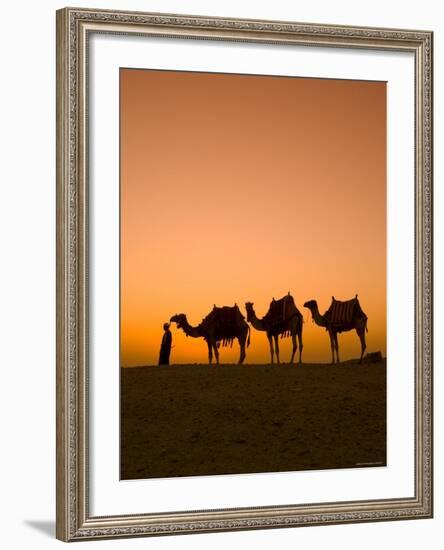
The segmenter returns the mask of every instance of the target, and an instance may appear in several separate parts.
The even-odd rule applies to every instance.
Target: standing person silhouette
[[[170,329],[169,330],[170,324],[165,322],[163,326],[164,334],[162,339],[159,357],[159,365],[169,365],[169,360],[172,344],[172,335]]]

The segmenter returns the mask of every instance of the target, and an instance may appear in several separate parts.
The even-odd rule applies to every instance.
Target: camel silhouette
[[[291,335],[293,347],[290,362],[292,365],[297,348],[296,335],[299,342],[299,359],[298,363],[300,366],[303,346],[302,338],[303,318],[296,306],[293,298],[288,292],[288,295],[278,300],[273,299],[269,307],[267,314],[261,319],[256,316],[252,302],[246,302],[247,319],[257,331],[265,331],[269,342],[271,359],[271,364],[274,364],[274,353],[276,353],[277,364],[280,364],[279,349],[279,335],[283,337]]]
[[[246,356],[246,348],[250,343],[250,329],[236,303],[233,307],[228,306],[220,307],[214,306],[212,311],[206,316],[198,326],[191,326],[187,320],[187,316],[183,313],[177,314],[171,317],[170,321],[176,323],[178,328],[182,329],[186,335],[195,338],[204,338],[208,346],[208,351],[209,363],[212,363],[213,355],[213,351],[216,359],[216,364],[219,364],[219,348],[221,342],[223,346],[232,345],[234,339],[238,340],[240,347],[240,353],[239,364],[242,364]]]
[[[325,328],[329,334],[332,354],[332,364],[335,364],[335,352],[336,354],[336,362],[340,364],[339,354],[338,337],[338,333],[355,330],[361,342],[361,354],[359,363],[361,364],[364,353],[366,348],[365,334],[367,330],[367,316],[360,307],[357,294],[354,299],[343,302],[336,300],[332,295],[332,303],[329,309],[322,315],[320,314],[316,300],[310,300],[304,303],[304,307],[309,309],[316,324]]]

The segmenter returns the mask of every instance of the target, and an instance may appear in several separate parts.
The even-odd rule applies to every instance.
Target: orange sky
[[[157,364],[163,323],[176,313],[185,312],[190,323],[196,325],[214,306],[239,304],[244,313],[244,302],[253,301],[258,317],[266,313],[270,299],[291,292],[306,321],[310,318],[302,303],[311,298],[317,299],[322,314],[329,306],[332,294],[338,299],[348,299],[358,293],[362,307],[368,316],[367,350],[386,352],[386,83],[373,82],[121,69],[121,366]],[[207,347],[203,339],[188,338],[173,325],[172,363],[207,362]],[[310,321],[304,323],[304,362],[330,362],[331,354],[327,332]],[[269,363],[268,344],[265,333],[252,330],[246,363]],[[360,343],[355,332],[339,335],[341,360],[359,356]],[[236,341],[232,348],[221,348],[221,362],[236,362],[240,351]],[[281,340],[281,360],[288,361],[291,341]]]

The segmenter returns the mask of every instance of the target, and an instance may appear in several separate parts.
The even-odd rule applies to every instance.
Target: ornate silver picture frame
[[[432,62],[433,32],[423,31],[325,25],[272,21],[262,21],[180,15],[106,11],[89,9],[65,8],[57,12],[57,461],[57,499],[56,514],[57,538],[64,541],[158,535],[194,533],[408,519],[431,518],[433,513],[432,430],[432,119]],[[90,386],[90,349],[95,337],[89,327],[91,260],[89,225],[94,212],[89,200],[91,187],[89,96],[91,82],[88,77],[90,38],[97,34],[124,37],[158,37],[199,41],[216,41],[227,46],[234,43],[259,44],[271,48],[277,45],[317,48],[321,53],[327,48],[408,53],[414,57],[414,77],[412,81],[414,100],[414,166],[410,186],[407,180],[405,193],[412,195],[414,207],[414,295],[410,296],[414,318],[414,349],[412,353],[414,398],[411,414],[414,445],[413,494],[409,496],[394,494],[389,498],[353,500],[344,500],[339,493],[334,501],[287,504],[267,503],[267,493],[261,498],[265,505],[243,507],[227,506],[177,511],[174,506],[153,512],[102,514],[94,515],[90,488],[94,474],[91,470],[90,441],[98,435],[90,430],[91,399]]]

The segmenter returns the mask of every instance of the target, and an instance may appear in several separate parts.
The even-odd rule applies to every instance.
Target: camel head
[[[312,300],[314,299],[307,301],[304,303],[304,307],[308,308],[311,311],[318,306],[316,300]]]
[[[183,328],[184,324],[186,324],[186,315],[182,313],[178,314],[173,315],[170,319],[170,322],[172,322],[176,323],[178,328]]]
[[[250,302],[246,302],[245,305],[246,310],[247,314],[247,321],[250,322],[251,322],[251,320],[254,316],[254,308],[253,310],[254,303]]]

